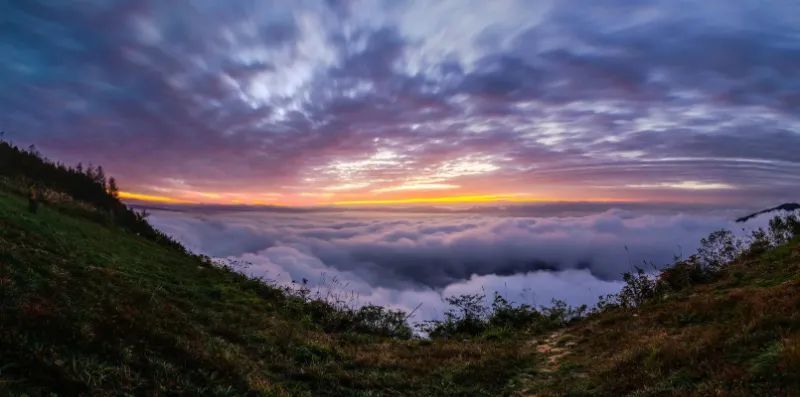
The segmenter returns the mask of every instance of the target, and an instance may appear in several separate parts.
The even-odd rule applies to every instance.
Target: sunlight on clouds
[[[322,198],[329,198],[333,196],[333,193],[327,192],[302,192],[297,195],[301,197]]]
[[[412,198],[390,199],[358,200],[337,201],[331,204],[338,205],[355,205],[408,204],[463,204],[509,202],[539,202],[552,201],[552,199],[546,199],[511,194],[507,195],[465,195],[437,197],[420,197]]]
[[[698,190],[720,190],[735,189],[735,186],[724,183],[709,183],[697,181],[682,181],[684,182],[670,183],[666,182],[651,184],[634,184],[628,185],[625,187],[634,188],[642,188],[646,189],[651,188],[664,188],[675,189]]]
[[[464,158],[446,162],[440,165],[438,168],[431,176],[435,178],[450,179],[462,176],[474,175],[492,172],[500,169],[500,167],[492,163],[492,156],[485,156],[471,155]]]
[[[324,171],[343,179],[348,179],[362,173],[374,170],[397,167],[401,164],[402,157],[391,150],[381,149],[367,159],[351,161],[344,161],[338,160],[334,161],[325,167]]]
[[[210,192],[181,189],[172,189],[163,188],[150,190],[164,193],[160,195],[122,191],[119,193],[119,197],[124,200],[129,200],[168,204],[188,204],[211,203],[228,204],[261,205],[274,205],[284,196],[282,193],[264,192]]]
[[[414,169],[414,159],[408,154],[400,154],[390,149],[379,149],[369,157],[356,160],[335,160],[316,170],[334,178],[335,182],[321,188],[323,191],[332,192],[355,191],[372,186],[376,186],[369,191],[377,194],[404,191],[443,190],[461,188],[460,184],[447,182],[461,177],[485,174],[500,170],[499,166],[494,163],[496,160],[494,156],[474,154],[455,159],[447,160],[425,166],[420,169]],[[318,183],[317,179],[307,181]]]
[[[409,183],[396,186],[381,188],[372,190],[372,192],[377,193],[392,192],[397,191],[420,190],[439,190],[454,189],[460,187],[459,185],[438,183]]]
[[[370,183],[364,182],[359,182],[355,183],[346,183],[337,185],[327,186],[322,189],[328,191],[341,191],[354,190],[364,188],[370,186]]]
[[[170,204],[186,204],[193,203],[190,201],[166,196],[143,194],[137,193],[132,192],[120,191],[119,194],[119,199],[130,200],[145,201],[152,202]]]

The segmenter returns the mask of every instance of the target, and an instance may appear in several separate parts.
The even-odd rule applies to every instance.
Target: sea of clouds
[[[733,213],[725,211],[653,213],[631,210],[607,209],[594,213],[569,216],[513,216],[470,213],[316,212],[285,213],[272,211],[153,211],[150,220],[155,226],[176,238],[192,251],[223,260],[243,273],[285,284],[307,280],[312,288],[336,288],[339,294],[347,293],[359,304],[372,303],[410,311],[421,304],[414,317],[415,321],[438,318],[446,307],[442,297],[458,294],[481,292],[491,296],[495,291],[518,303],[546,305],[553,299],[561,299],[572,305],[594,304],[599,296],[616,292],[622,287],[621,274],[638,266],[651,270],[671,263],[675,257],[686,257],[696,250],[702,237],[721,228],[741,231],[741,225],[733,223]]]

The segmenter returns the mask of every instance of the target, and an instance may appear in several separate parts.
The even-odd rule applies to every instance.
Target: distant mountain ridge
[[[759,215],[775,211],[794,211],[800,209],[800,204],[796,203],[785,203],[778,206],[760,211],[737,219],[736,222],[740,223],[745,222]]]

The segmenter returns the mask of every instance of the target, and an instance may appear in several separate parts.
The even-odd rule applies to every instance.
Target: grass
[[[43,206],[36,215],[27,212],[27,200],[8,188],[0,192],[0,395],[118,395],[303,396],[366,396],[437,395],[490,396],[510,394],[509,380],[533,365],[534,354],[515,339],[487,341],[395,339],[354,332],[325,332],[322,325],[313,322],[309,305],[287,297],[277,289],[211,265],[208,261],[134,235],[104,221],[103,213],[86,214],[88,210],[70,203]]]
[[[723,269],[716,281],[673,293],[665,299],[646,303],[635,309],[613,309],[590,316],[565,330],[577,342],[554,373],[530,379],[524,388],[528,393],[543,396],[681,396],[692,395],[753,396],[757,395],[772,396],[798,395],[800,391],[800,249],[800,241],[796,238],[786,244],[759,254],[745,255]]]

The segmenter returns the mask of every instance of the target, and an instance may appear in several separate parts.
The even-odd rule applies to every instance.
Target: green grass
[[[258,283],[194,257],[121,230],[98,214],[70,203],[43,206],[36,215],[28,213],[26,200],[7,188],[0,193],[0,395],[142,395],[250,395],[349,396],[438,395],[489,396],[509,394],[509,380],[532,365],[532,352],[520,348],[519,340],[487,341],[445,341],[399,340],[349,332],[327,333],[312,320],[307,304],[288,298],[275,288]]]

